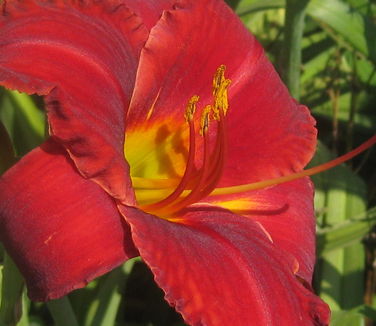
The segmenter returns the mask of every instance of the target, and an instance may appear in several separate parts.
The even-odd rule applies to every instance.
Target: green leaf
[[[315,283],[320,295],[330,306],[332,310],[339,310],[352,308],[362,303],[364,292],[364,250],[360,241],[363,235],[367,233],[374,222],[376,216],[364,214],[366,207],[366,187],[363,181],[346,166],[340,166],[312,178],[317,188],[316,193],[320,195],[315,199],[316,207],[320,213],[319,217],[321,228],[318,232],[318,251],[321,256],[318,266]],[[321,144],[313,164],[317,166],[319,162],[331,160],[330,152]]]
[[[357,310],[358,312],[362,314],[368,318],[372,319],[372,320],[376,321],[376,309],[370,306],[366,305],[361,305]]]
[[[236,12],[239,16],[243,16],[252,13],[273,9],[283,8],[285,5],[285,0],[258,0],[254,1],[250,0],[244,0],[239,2]]]
[[[0,326],[15,326],[18,322],[22,316],[23,298],[24,281],[20,273],[12,260],[6,253],[4,256],[4,265],[2,271],[1,301],[0,306]]]
[[[361,314],[356,311],[347,311],[341,310],[339,311],[332,311],[332,316],[330,325],[333,326],[363,326],[364,324],[364,318]]]
[[[2,90],[0,95],[0,119],[4,124],[14,145],[17,155],[24,155],[29,151],[42,143],[45,137],[45,130],[46,120],[43,111],[38,108],[30,96],[14,91],[8,91]]]
[[[375,64],[376,64],[376,25],[372,22],[370,18],[362,14],[356,9],[351,7],[343,1],[337,0],[311,0],[306,12],[319,23],[337,42],[341,42],[350,48],[358,51]]]
[[[376,320],[376,310],[368,305],[361,305],[347,311],[342,310],[332,311],[332,315],[331,326],[364,326],[364,317],[368,317],[372,320]]]
[[[226,3],[231,7],[234,9],[237,8],[238,4],[239,4],[240,0],[226,0]]]
[[[376,223],[376,207],[369,210],[365,213],[358,216],[352,219],[349,219],[342,223],[337,224],[333,227],[319,229],[317,243],[319,256],[337,249],[344,248],[351,245],[355,243],[359,243],[369,231]]]
[[[282,73],[282,77],[290,91],[291,94],[295,99],[299,100],[300,96],[300,83],[302,47],[302,40],[305,23],[305,16],[306,8],[310,0],[286,0],[285,28],[284,29],[284,41],[282,51],[282,63],[280,69]]]
[[[8,169],[15,161],[15,157],[13,147],[10,139],[6,129],[2,122],[0,120],[0,175]]]
[[[70,303],[69,298],[66,296],[59,299],[55,300],[48,301],[46,304],[55,322],[56,326],[79,326],[74,312]]]
[[[101,326],[114,325],[121,299],[121,293],[126,283],[127,276],[130,272],[135,262],[140,260],[138,257],[133,259],[129,260],[124,264],[103,277],[99,284],[99,290],[94,299],[89,307],[84,325],[89,326]]]
[[[22,313],[23,311],[21,318],[18,323],[17,326],[32,326],[30,324],[28,312],[29,312],[30,301],[27,296],[26,293],[26,291],[23,291],[22,300]]]

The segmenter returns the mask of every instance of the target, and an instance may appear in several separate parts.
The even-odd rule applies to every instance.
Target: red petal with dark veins
[[[259,225],[252,220],[214,207],[198,207],[186,212],[178,221],[172,222],[147,214],[137,208],[119,207],[131,227],[133,239],[142,257],[151,268],[158,283],[166,293],[166,299],[181,313],[188,324],[194,326],[216,326],[220,325],[255,326],[300,326],[327,325],[329,317],[328,306],[303,286],[293,273],[294,259],[273,244]]]
[[[5,9],[0,18],[0,84],[6,87],[29,93],[36,93],[46,95],[47,109],[51,132],[66,148],[82,174],[98,183],[116,198],[129,203],[133,202],[133,195],[130,190],[129,169],[124,159],[123,151],[125,115],[133,88],[140,51],[148,36],[148,32],[141,20],[120,1],[93,2],[89,1],[37,1],[29,0],[21,1],[11,0],[5,2]]]
[[[272,240],[275,246],[295,257],[298,263],[296,274],[303,279],[309,284],[311,283],[315,261],[315,220],[313,202],[313,186],[309,178],[304,178],[296,181],[286,183],[260,190],[237,194],[207,197],[204,202],[223,207],[260,223]]]
[[[0,181],[0,238],[9,253],[15,261],[26,280],[29,295],[32,300],[41,301],[60,297],[77,288],[83,287],[91,280],[109,271],[129,258],[138,254],[131,239],[128,225],[123,221],[113,200],[103,189],[91,181],[81,177],[64,150],[53,141],[49,141],[26,156],[17,164],[3,175]]]
[[[316,131],[314,127],[314,121],[306,107],[299,105],[291,97],[258,43],[232,11],[221,0],[181,1],[175,6],[176,9],[165,12],[159,22],[151,31],[150,36],[141,55],[134,93],[128,115],[127,132],[132,133],[154,129],[176,131],[180,128],[187,128],[183,117],[187,101],[194,95],[200,95],[199,107],[212,103],[212,79],[217,68],[222,64],[227,65],[226,76],[233,81],[229,88],[229,101],[230,107],[227,116],[228,157],[220,185],[233,185],[263,180],[301,170],[312,157],[316,142]],[[149,157],[145,156],[145,161],[138,164],[147,166]],[[132,148],[126,149],[131,157]],[[196,115],[196,120],[200,119],[199,111]],[[213,133],[216,128],[209,128]],[[189,144],[186,138],[186,149]],[[152,146],[145,143],[146,148]],[[150,174],[145,177],[154,177]]]

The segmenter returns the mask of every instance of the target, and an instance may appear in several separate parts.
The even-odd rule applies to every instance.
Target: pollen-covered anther
[[[226,66],[224,65],[220,65],[217,69],[213,79],[213,96],[216,96],[216,93],[222,83],[224,82],[225,78],[225,74]]]
[[[200,133],[202,136],[208,132],[210,121],[210,115],[212,111],[212,107],[211,105],[207,105],[204,109],[201,118],[201,124]]]
[[[194,116],[194,114],[197,108],[197,104],[199,100],[200,97],[197,95],[195,95],[191,97],[191,98],[188,102],[184,116],[187,122],[192,121]]]
[[[214,97],[214,103],[213,107],[214,117],[215,120],[220,120],[220,112],[218,111],[222,110],[224,115],[226,115],[229,107],[228,100],[228,96],[227,89],[231,83],[231,80],[227,79],[223,81],[223,82],[220,86],[215,96]]]
[[[213,81],[213,88],[212,92],[213,96],[213,116],[215,120],[219,121],[221,118],[220,109],[225,116],[229,107],[228,100],[228,88],[231,83],[231,79],[226,79],[225,74],[226,66],[221,65],[217,70],[214,76]]]

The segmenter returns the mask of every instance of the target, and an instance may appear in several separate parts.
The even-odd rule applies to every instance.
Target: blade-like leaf
[[[363,324],[363,319],[364,317],[359,313],[355,311],[346,311],[342,310],[340,311],[332,311],[332,315],[331,326],[362,326]]]
[[[12,326],[17,324],[20,319],[22,315],[23,298],[24,281],[20,273],[11,258],[6,254],[4,256],[4,266],[2,270],[1,302],[0,309],[0,325],[5,326]]]
[[[285,0],[258,0],[254,1],[250,0],[242,0],[244,1],[240,1],[239,5],[237,7],[236,11],[239,16],[241,16],[256,12],[261,11],[272,9],[282,8],[285,4]]]
[[[43,140],[45,136],[45,114],[39,109],[28,95],[19,93],[14,91],[6,91],[2,90],[0,100],[0,119],[4,124],[14,145],[17,155],[23,155],[40,144]]]
[[[56,326],[64,326],[68,325],[73,326],[79,326],[76,317],[69,300],[68,297],[63,297],[61,298],[56,300],[52,300],[47,302],[47,306],[55,322]]]
[[[99,284],[99,290],[95,298],[91,303],[88,310],[85,322],[85,325],[90,326],[99,326],[114,325],[115,320],[119,307],[122,292],[126,283],[127,276],[130,272],[135,262],[139,260],[139,257],[128,261],[121,266],[115,269],[101,280]]]
[[[2,122],[0,120],[0,176],[6,170],[13,164],[15,160],[13,148],[11,141],[9,137],[6,129]]]
[[[311,0],[307,9],[307,13],[329,31],[332,31],[331,36],[335,38],[339,42],[338,35],[346,45],[355,50],[358,51],[375,64],[376,64],[376,26],[369,18],[350,6],[343,1],[337,0]]]
[[[318,231],[318,238],[317,242],[318,250],[318,255],[322,255],[326,253],[330,252],[334,250],[346,247],[354,243],[360,242],[362,239],[369,231],[372,226],[376,224],[376,206],[363,214],[354,219],[350,219],[332,228],[322,229]]]
[[[321,256],[318,266],[317,276],[319,280],[317,285],[321,297],[330,305],[332,310],[338,310],[352,308],[362,303],[364,292],[363,288],[364,280],[364,251],[360,242],[361,238],[369,229],[372,224],[368,222],[367,216],[353,223],[350,219],[364,212],[366,208],[366,187],[363,181],[348,168],[344,166],[340,166],[315,178],[316,192],[320,194],[316,199],[316,207],[321,213],[321,224],[331,232],[319,233],[318,243]],[[321,160],[328,161],[331,157],[330,152],[323,146],[319,146],[320,157],[316,157],[315,165]]]

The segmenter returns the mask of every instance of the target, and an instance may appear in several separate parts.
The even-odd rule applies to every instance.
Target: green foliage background
[[[348,151],[373,135],[376,129],[376,4],[365,0],[228,0],[230,4],[246,25],[261,42],[294,96],[309,107],[317,120],[320,141],[316,155],[311,165],[316,165]],[[315,290],[331,307],[333,314],[331,325],[344,326],[376,325],[375,295],[376,273],[376,235],[374,228],[376,217],[376,149],[372,149],[347,164],[313,177],[316,188],[317,238],[318,263],[314,282]],[[163,300],[163,295],[153,282],[151,274],[138,259],[131,260],[121,267],[93,282],[85,289],[74,292],[68,297],[45,304],[33,303],[26,298],[22,279],[9,257],[1,250],[1,279],[0,325],[44,326],[48,325],[123,326],[173,326],[184,325],[180,318]],[[5,171],[18,157],[23,155],[42,142],[46,132],[46,124],[41,99],[0,89],[0,172]]]

